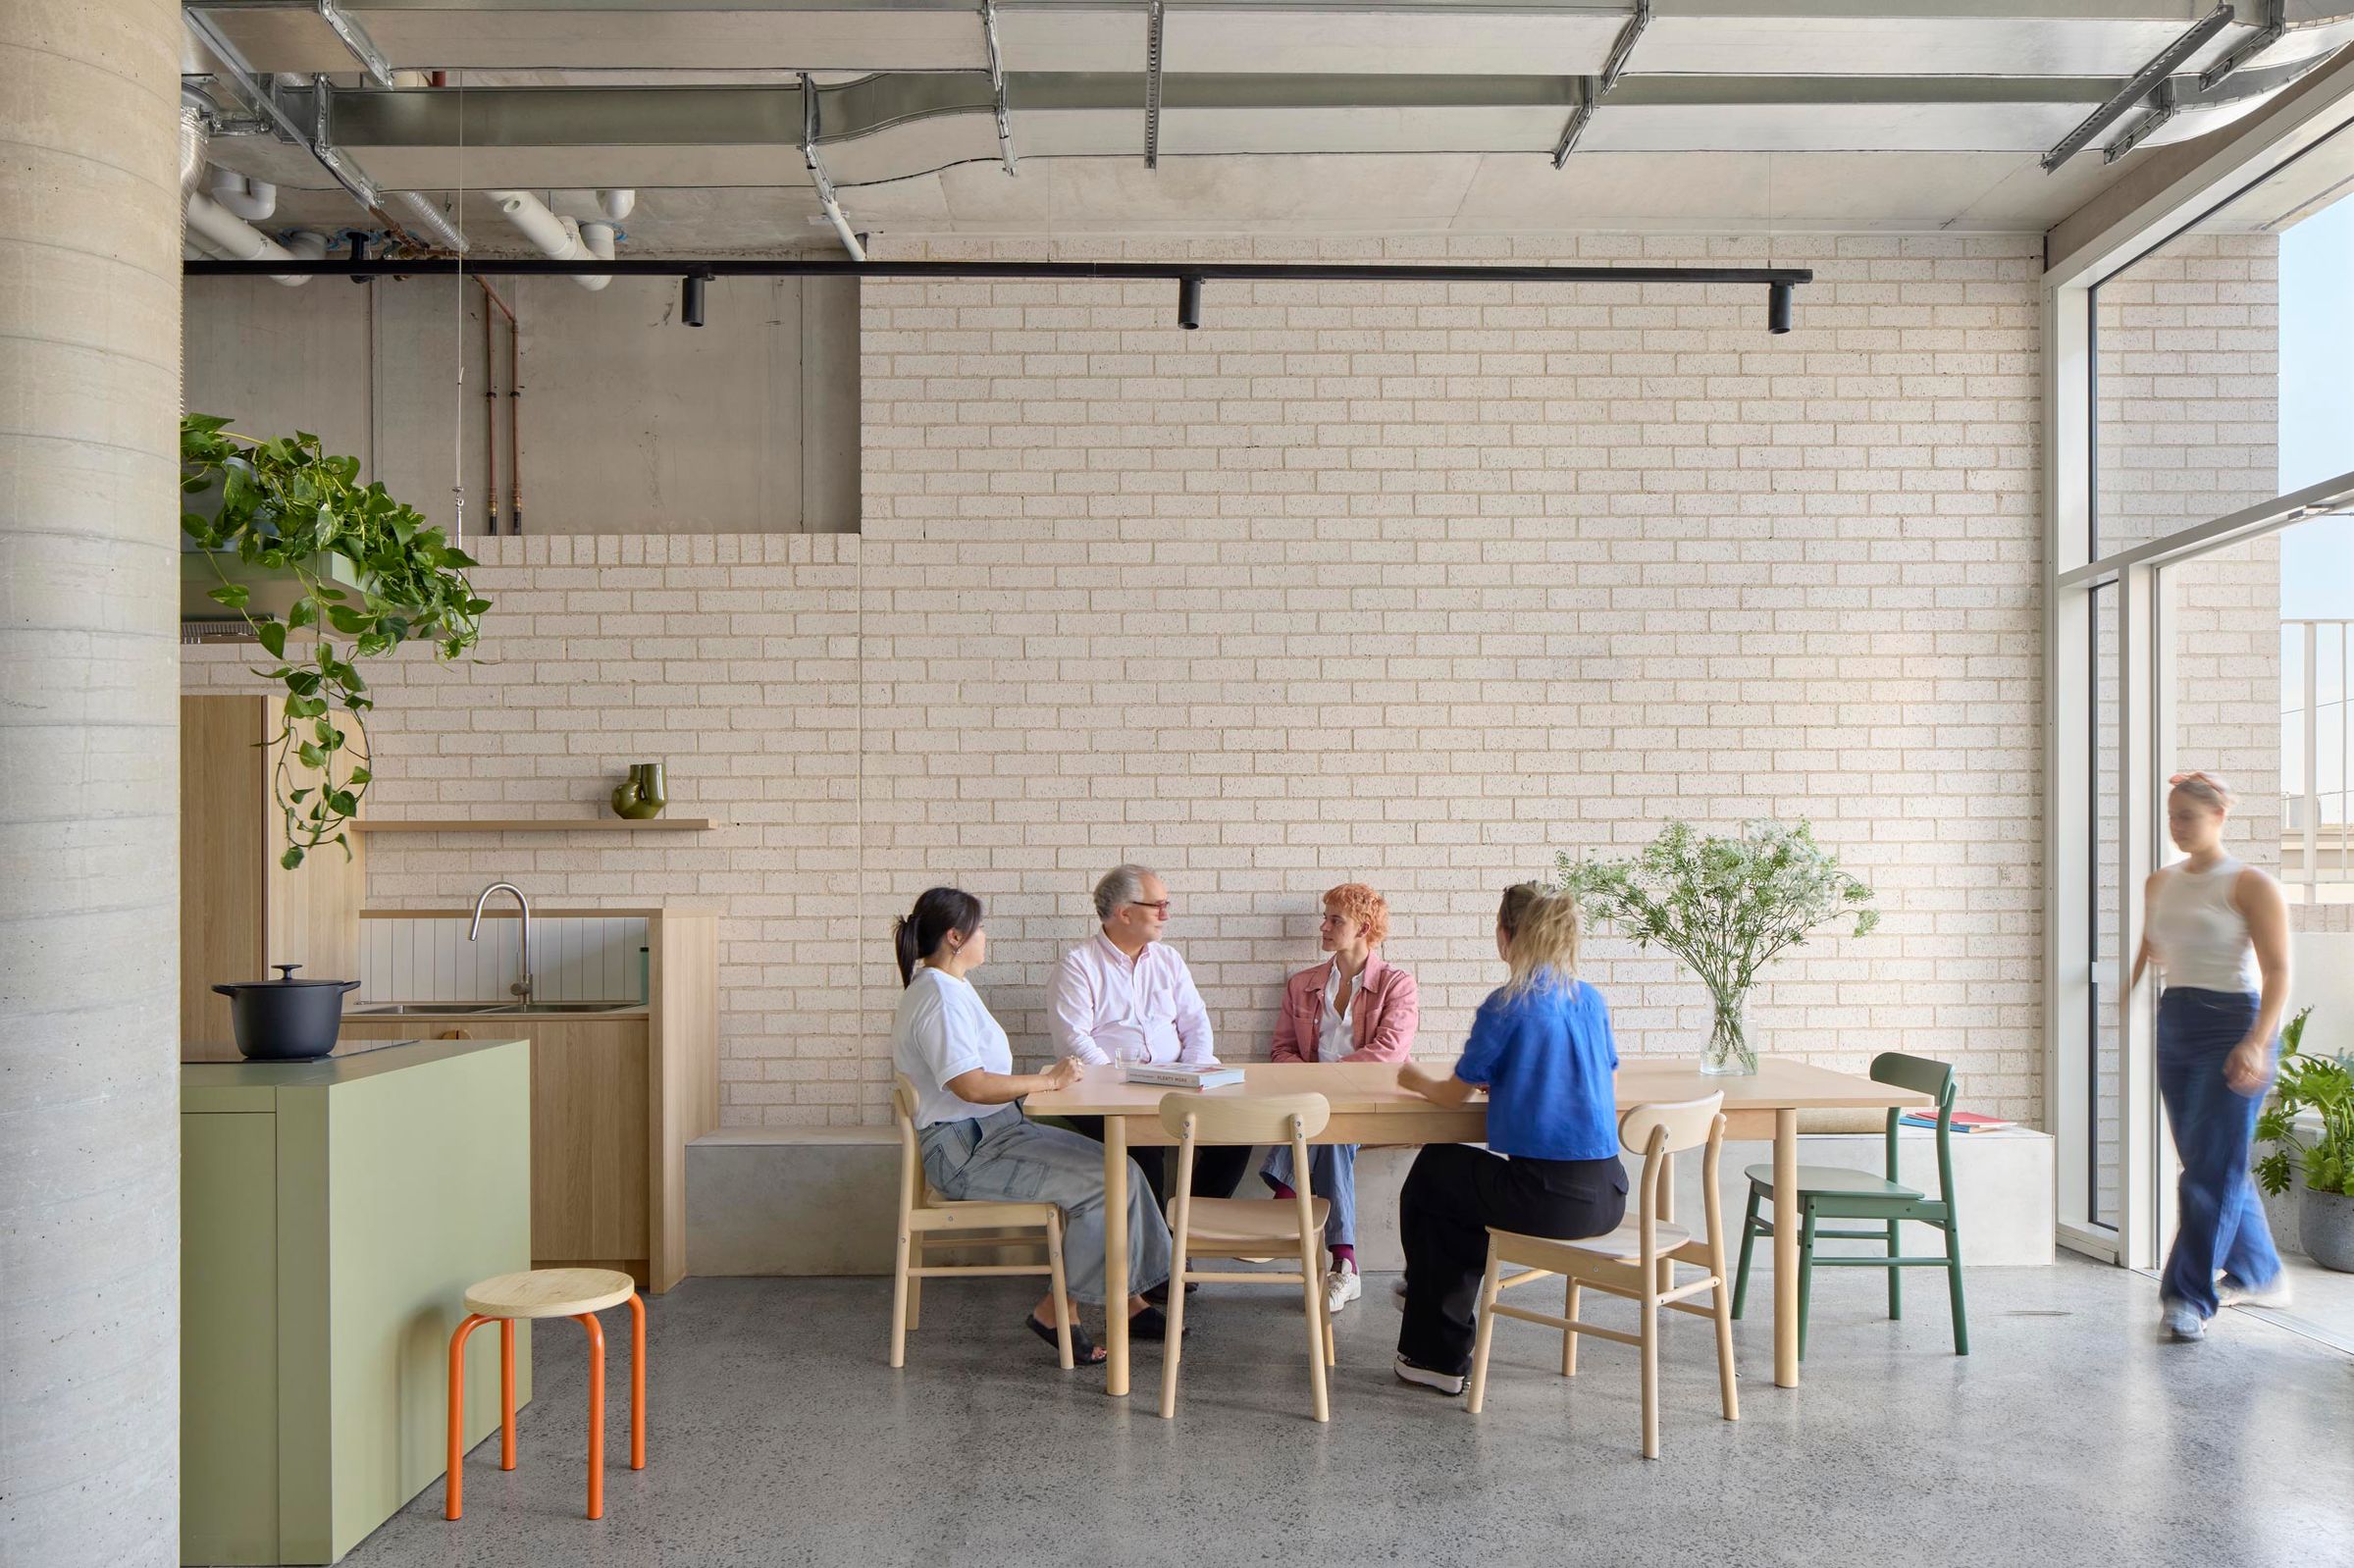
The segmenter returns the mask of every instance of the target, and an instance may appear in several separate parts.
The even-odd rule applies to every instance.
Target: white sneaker
[[[1402,1382],[1430,1388],[1448,1396],[1461,1395],[1466,1382],[1464,1376],[1444,1374],[1411,1364],[1401,1354],[1394,1359],[1394,1375]]]
[[[2289,1279],[2283,1270],[2272,1283],[2261,1288],[2247,1286],[2226,1276],[2217,1285],[2220,1306],[2240,1306],[2278,1309],[2284,1309],[2291,1305],[2292,1291]]]
[[[1361,1298],[1362,1293],[1361,1279],[1355,1269],[1337,1265],[1327,1276],[1325,1281],[1325,1298],[1328,1314],[1338,1314],[1348,1302]]]
[[[2171,1300],[2164,1303],[2162,1326],[2171,1339],[2178,1341],[2191,1342],[2203,1340],[2206,1334],[2206,1322],[2194,1309],[2184,1302]]]

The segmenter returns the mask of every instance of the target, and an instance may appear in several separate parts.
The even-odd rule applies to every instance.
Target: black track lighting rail
[[[702,326],[705,287],[712,279],[735,277],[865,277],[882,279],[1177,282],[1179,286],[1179,326],[1190,329],[1200,326],[1204,283],[1236,281],[1601,285],[1764,286],[1768,291],[1768,331],[1777,335],[1791,331],[1794,288],[1814,279],[1810,268],[1332,263],[966,261],[861,261],[849,259],[667,259],[637,257],[576,261],[438,257],[405,259],[272,259],[245,261],[191,259],[183,263],[187,278],[311,275],[351,277],[570,276],[672,277],[682,280],[682,317],[689,326]]]

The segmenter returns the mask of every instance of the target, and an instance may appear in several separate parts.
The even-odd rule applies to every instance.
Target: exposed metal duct
[[[433,240],[445,248],[463,254],[470,248],[467,236],[452,221],[420,192],[411,190],[394,193],[394,200]]]

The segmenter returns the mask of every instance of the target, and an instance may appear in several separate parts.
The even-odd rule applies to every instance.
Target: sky
[[[2280,312],[2279,490],[2284,494],[2354,469],[2354,199],[2341,199],[2282,234],[2280,256]],[[2354,516],[2333,516],[2296,525],[2282,534],[2282,616],[2290,619],[2354,617]]]

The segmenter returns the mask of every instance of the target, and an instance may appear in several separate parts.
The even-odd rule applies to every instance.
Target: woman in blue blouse
[[[1564,1240],[1603,1234],[1616,1228],[1624,1215],[1628,1178],[1618,1155],[1614,1086],[1617,1056],[1606,1006],[1597,990],[1574,977],[1581,922],[1574,898],[1523,883],[1506,890],[1497,915],[1496,946],[1511,978],[1483,1002],[1452,1076],[1434,1076],[1409,1062],[1399,1068],[1400,1086],[1449,1109],[1488,1089],[1487,1147],[1432,1144],[1418,1156],[1401,1193],[1401,1237],[1406,1259],[1405,1317],[1394,1364],[1399,1379],[1454,1395],[1463,1390],[1475,1340],[1474,1307],[1486,1263],[1488,1226]]]

